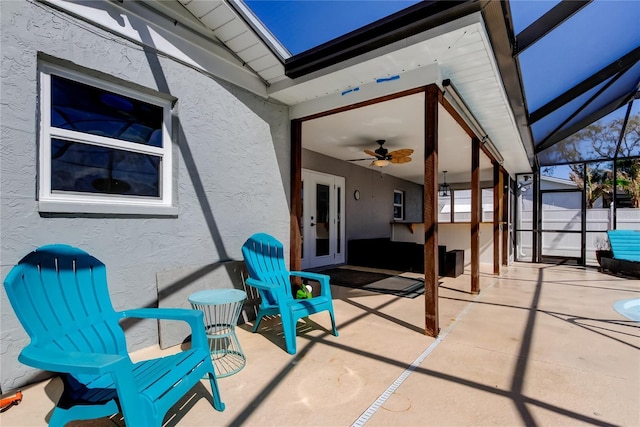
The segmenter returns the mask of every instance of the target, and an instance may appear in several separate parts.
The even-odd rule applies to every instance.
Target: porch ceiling
[[[481,13],[476,12],[295,79],[286,76],[284,64],[266,39],[258,37],[254,25],[237,11],[239,2],[213,1],[177,0],[181,5],[204,25],[250,69],[259,75],[268,85],[267,93],[272,98],[292,107],[292,118],[301,118],[413,88],[435,83],[441,86],[444,79],[450,79],[468,107],[503,157],[505,168],[511,173],[531,171],[530,160],[521,140],[501,79]],[[307,121],[303,127],[303,147],[338,159],[347,160],[360,157],[364,148],[376,148],[376,139],[387,139],[386,148],[392,149],[400,146],[415,149],[412,165],[393,165],[384,169],[385,173],[416,182],[422,182],[422,168],[424,121],[415,108],[415,99],[405,97],[368,107],[359,113],[345,112]],[[456,182],[456,171],[469,170],[470,162],[459,157],[466,137],[461,138],[457,129],[446,118],[439,130],[440,143],[439,171],[449,170],[448,181]],[[368,162],[354,162],[364,167],[370,167]],[[461,174],[459,179],[466,180],[468,176]]]

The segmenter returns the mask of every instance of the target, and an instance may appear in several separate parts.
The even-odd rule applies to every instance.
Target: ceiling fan
[[[386,140],[377,140],[379,147],[374,151],[365,149],[364,152],[373,157],[367,158],[348,160],[353,161],[374,160],[371,164],[373,166],[383,167],[389,165],[390,163],[399,164],[408,163],[413,159],[410,157],[414,150],[408,148],[396,150],[390,152],[385,148],[383,146]]]

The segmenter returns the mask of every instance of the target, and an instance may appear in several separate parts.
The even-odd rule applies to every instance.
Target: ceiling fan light
[[[373,165],[379,167],[384,167],[389,165],[390,164],[389,160],[381,159],[377,159],[372,162]]]

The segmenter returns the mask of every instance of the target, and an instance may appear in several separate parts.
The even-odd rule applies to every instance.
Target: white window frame
[[[39,71],[40,85],[40,138],[38,180],[38,202],[40,212],[75,213],[134,214],[171,215],[177,214],[177,207],[173,207],[173,161],[172,156],[173,146],[171,137],[172,115],[172,101],[147,94],[55,65],[41,63]],[[155,147],[51,126],[51,75],[62,77],[163,108],[162,138],[163,142],[162,147]],[[161,169],[159,173],[160,196],[156,198],[148,197],[75,192],[67,191],[51,191],[51,141],[56,138],[92,145],[157,156],[161,158]]]
[[[397,221],[400,220],[404,220],[405,218],[405,192],[401,190],[394,190],[394,194],[393,205],[394,206],[393,213],[393,219]],[[400,217],[396,217],[395,213],[395,209],[396,207],[400,207],[401,211],[401,215]],[[395,196],[396,194],[400,194],[401,199],[401,203],[395,203]]]

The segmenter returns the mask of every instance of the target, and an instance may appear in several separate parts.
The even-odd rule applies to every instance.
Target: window
[[[394,190],[394,198],[393,202],[394,210],[394,215],[393,220],[404,220],[404,191]]]
[[[453,204],[453,222],[465,223],[471,221],[471,201],[472,193],[471,189],[457,189],[451,191],[450,196],[439,196],[439,223],[451,222],[451,209]],[[493,188],[483,188],[481,191],[481,222],[493,222]]]
[[[452,190],[453,197],[454,215],[454,222],[471,222],[471,197],[472,193],[470,189],[465,189],[463,190]]]
[[[172,167],[170,129],[171,123],[171,101],[139,92],[51,65],[42,65],[41,70],[41,134],[39,180],[39,196],[40,210],[57,212],[154,213],[153,208],[172,208]]]
[[[451,222],[451,201],[452,203],[451,194],[450,190],[446,196],[438,195],[438,223],[447,223]]]
[[[483,188],[481,191],[481,198],[482,196],[481,204],[482,208],[481,215],[481,222],[493,222],[493,213],[494,215],[493,208],[494,210],[493,201],[493,192],[494,194],[493,188]]]

